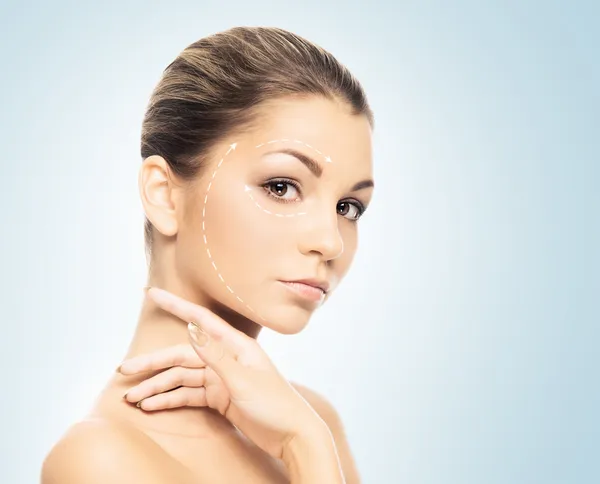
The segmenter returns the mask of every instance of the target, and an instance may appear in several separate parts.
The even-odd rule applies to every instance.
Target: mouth
[[[315,302],[322,302],[329,290],[329,284],[327,281],[314,279],[302,279],[304,280],[284,281],[279,281],[285,286],[296,294],[304,299]]]

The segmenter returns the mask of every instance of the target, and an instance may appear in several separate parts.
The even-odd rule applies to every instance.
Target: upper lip
[[[304,279],[285,281],[283,282],[300,283],[321,289],[326,294],[329,290],[330,285],[326,280],[313,278],[307,278],[309,279]]]

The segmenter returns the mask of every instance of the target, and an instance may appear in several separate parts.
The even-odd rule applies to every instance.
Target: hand
[[[125,395],[126,400],[137,405],[145,411],[154,411],[188,406],[195,407],[206,407],[205,382],[205,364],[190,344],[181,344],[162,349],[154,352],[125,360],[120,366],[118,370],[121,374],[128,376],[164,370],[133,387]]]
[[[328,431],[326,424],[285,378],[278,371],[256,340],[237,330],[206,308],[194,304],[158,288],[150,288],[146,294],[159,307],[188,323],[192,348],[205,366],[196,361],[196,369],[203,371],[203,375],[197,372],[198,380],[193,380],[194,384],[203,383],[195,394],[195,404],[215,409],[259,447],[273,457],[281,458],[290,441],[299,435],[326,435]],[[194,361],[189,353],[184,361]],[[172,367],[169,371],[186,373]],[[167,376],[154,382],[166,382]],[[162,356],[173,355],[165,351]],[[193,373],[187,372],[188,379]]]

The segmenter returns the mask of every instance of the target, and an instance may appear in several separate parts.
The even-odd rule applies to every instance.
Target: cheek
[[[284,223],[260,211],[245,191],[243,182],[225,182],[216,184],[210,192],[206,204],[203,232],[201,242],[213,273],[227,289],[242,297],[256,291],[258,287],[270,277],[274,276],[276,261],[284,258],[289,251],[289,231],[285,231]],[[204,241],[206,235],[206,246]]]
[[[265,249],[265,243],[269,238],[263,227],[257,226],[252,216],[249,205],[244,198],[243,193],[231,193],[227,195],[219,192],[215,192],[207,205],[205,234],[207,238],[207,245],[216,263],[225,274],[231,277],[235,275],[238,279],[253,268],[252,260],[260,259]]]

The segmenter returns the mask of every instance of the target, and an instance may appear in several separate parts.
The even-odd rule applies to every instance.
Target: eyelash
[[[269,188],[270,187],[277,184],[288,184],[295,188],[300,196],[301,190],[299,184],[294,180],[283,178],[279,178],[270,180],[264,184],[262,186],[267,195],[279,203],[292,203],[298,200],[292,200],[284,199],[274,194]],[[346,203],[352,205],[357,209],[358,213],[356,219],[347,219],[353,222],[357,222],[365,212],[366,208],[362,203],[354,199],[349,200],[342,200],[337,204]]]

